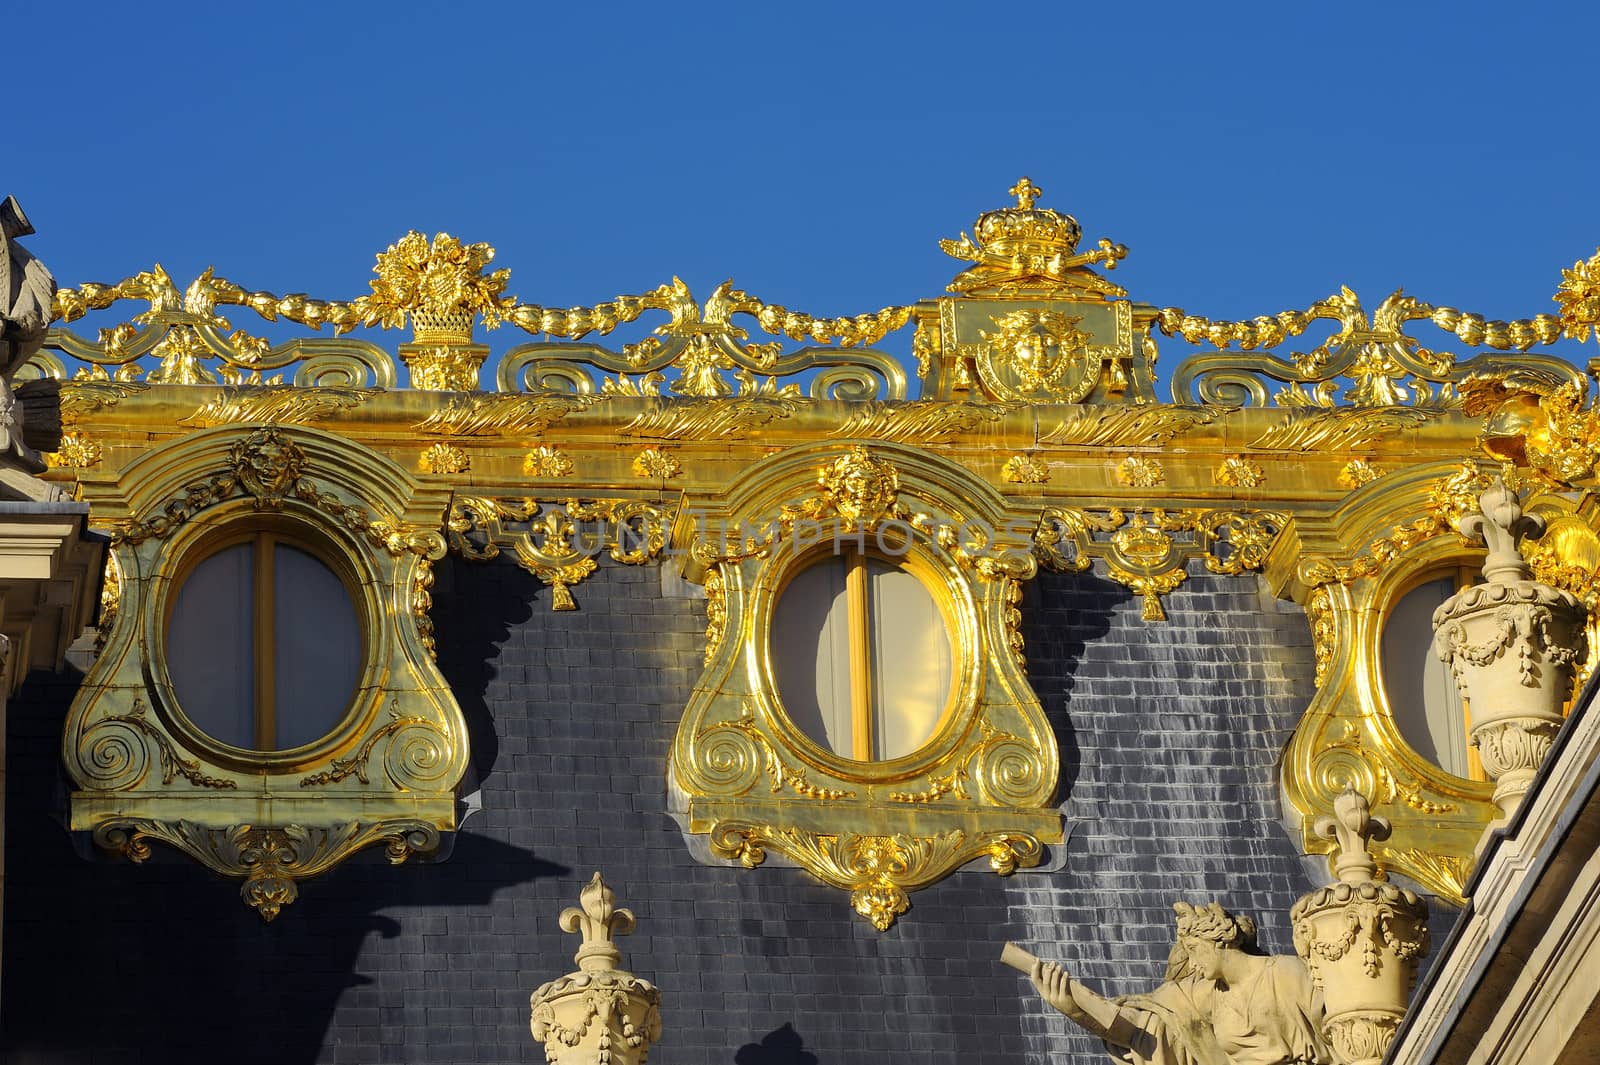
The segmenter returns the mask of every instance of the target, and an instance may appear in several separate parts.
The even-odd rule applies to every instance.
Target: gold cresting
[[[1255,576],[1304,609],[1317,687],[1281,763],[1290,817],[1308,826],[1352,783],[1395,825],[1378,859],[1447,897],[1458,898],[1491,806],[1488,784],[1454,777],[1410,749],[1383,694],[1377,640],[1385,610],[1416,581],[1475,560],[1454,529],[1489,469],[1465,464],[1484,451],[1514,471],[1551,532],[1524,549],[1539,578],[1573,593],[1595,612],[1600,561],[1600,421],[1590,374],[1539,347],[1600,334],[1600,253],[1553,273],[1555,312],[1499,322],[1397,291],[1374,303],[1347,289],[1280,313],[1229,322],[1139,300],[1108,279],[1128,249],[1105,238],[1082,250],[1082,227],[1025,177],[944,251],[960,262],[948,290],[910,304],[826,318],[768,302],[727,281],[698,296],[681,280],[567,309],[518,300],[490,245],[410,232],[378,255],[368,293],[343,301],[250,290],[207,270],[183,288],[159,266],[118,282],[62,288],[47,346],[19,376],[58,378],[63,439],[45,475],[90,501],[95,525],[116,535],[100,654],[69,720],[63,753],[76,788],[73,821],[108,848],[139,860],[158,841],[245,882],[245,897],[266,916],[294,897],[298,883],[362,846],[383,844],[391,860],[426,851],[453,824],[446,803],[467,753],[451,696],[432,669],[431,558],[445,547],[473,565],[504,555],[536,577],[553,610],[584,610],[584,584],[610,566],[670,565],[706,590],[705,672],[672,751],[673,809],[722,856],[751,866],[775,852],[851,895],[855,910],[881,928],[907,911],[909,893],[977,857],[1000,873],[1029,866],[1058,835],[1055,740],[1026,681],[1022,591],[1038,563],[1066,578],[1092,570],[1129,589],[1129,611],[1160,625],[1200,574]],[[376,578],[363,588],[368,643],[392,651],[391,690],[369,699],[316,755],[271,769],[224,756],[182,724],[135,639],[195,531],[215,520],[283,520],[317,523]],[[911,567],[951,618],[958,693],[935,740],[905,761],[852,763],[823,753],[788,722],[765,663],[772,603],[796,563],[790,534],[813,524],[897,530]],[[437,752],[438,778],[405,793],[389,770],[402,750]],[[1159,391],[1154,371],[1158,336],[1203,349],[1178,360]],[[877,344],[909,324],[916,376]],[[707,540],[707,519],[751,523],[743,538]],[[510,324],[519,341],[494,353],[474,333]],[[277,326],[270,341],[230,322],[229,311]],[[251,804],[262,778],[273,792],[271,824]],[[92,312],[106,319],[94,337],[67,328]],[[385,331],[409,328],[405,342],[384,346]],[[1307,852],[1329,846],[1305,827]]]

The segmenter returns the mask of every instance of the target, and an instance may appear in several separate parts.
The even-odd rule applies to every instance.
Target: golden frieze
[[[455,396],[415,425],[416,431],[424,434],[447,436],[486,436],[537,437],[569,415],[584,410],[598,401],[599,397],[576,395],[532,395],[511,393]]]
[[[146,391],[150,387],[145,383],[84,380],[63,381],[60,393],[61,416],[64,424],[73,424],[81,417],[95,413],[108,411],[125,397]]]
[[[672,440],[738,437],[749,436],[776,422],[789,418],[808,401],[794,395],[764,395],[756,394],[718,401],[662,400],[618,429],[619,435],[656,440]]]
[[[1247,446],[1255,450],[1310,451],[1347,451],[1363,448],[1378,440],[1419,426],[1442,415],[1444,411],[1403,407],[1385,407],[1373,408],[1339,407],[1335,408],[1307,408],[1293,411],[1287,418],[1251,440]]]

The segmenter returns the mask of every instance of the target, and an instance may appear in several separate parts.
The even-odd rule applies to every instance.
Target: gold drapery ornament
[[[460,495],[451,504],[446,524],[450,549],[469,560],[482,561],[498,557],[504,547],[512,550],[518,563],[551,588],[551,610],[575,610],[578,606],[569,589],[597,571],[596,558],[603,554],[624,565],[642,565],[654,561],[665,547],[666,531],[672,521],[672,510],[639,500],[621,499],[545,501],[531,498],[516,500]]]

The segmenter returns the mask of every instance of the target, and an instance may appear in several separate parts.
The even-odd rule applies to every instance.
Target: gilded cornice
[[[1035,563],[1071,571],[1094,567],[1135,593],[1153,625],[1194,566],[1229,575],[1263,574],[1272,591],[1305,607],[1317,658],[1318,690],[1284,759],[1283,786],[1294,815],[1309,824],[1349,782],[1396,823],[1381,860],[1450,897],[1464,883],[1476,834],[1492,813],[1486,786],[1449,777],[1404,745],[1382,700],[1374,642],[1386,605],[1408,580],[1469,555],[1450,525],[1476,473],[1462,467],[1480,448],[1524,466],[1552,535],[1528,549],[1536,573],[1595,607],[1600,515],[1587,493],[1600,452],[1600,421],[1584,371],[1536,348],[1600,325],[1600,253],[1552,276],[1556,311],[1502,322],[1397,292],[1374,304],[1347,288],[1290,310],[1231,322],[1139,300],[1105,278],[1129,252],[1108,239],[1079,252],[1082,228],[1025,179],[945,250],[964,264],[946,294],[834,318],[793,311],[724,282],[699,299],[682,280],[572,308],[521,301],[488,245],[411,232],[377,255],[370,292],[345,300],[255,291],[207,271],[182,288],[158,266],[118,282],[62,288],[47,346],[20,374],[61,379],[62,444],[45,475],[91,501],[95,525],[118,532],[122,603],[105,627],[107,655],[130,653],[122,630],[169,525],[259,496],[232,473],[227,447],[268,429],[304,440],[312,472],[288,478],[275,501],[341,524],[389,562],[415,656],[432,652],[427,560],[443,544],[470,561],[508,553],[547,585],[554,609],[582,609],[581,582],[603,564],[653,565],[680,547],[707,594],[707,699],[689,708],[674,756],[685,821],[720,853],[753,866],[771,851],[852,892],[858,910],[882,925],[904,909],[905,892],[985,854],[998,872],[1029,863],[1057,824],[1041,814],[1049,786],[1027,793],[1021,820],[986,809],[981,767],[997,736],[1021,737],[1053,787],[1053,741],[1033,720],[1017,626],[1020,588]],[[796,759],[756,677],[734,682],[734,650],[757,638],[750,607],[778,547],[757,537],[728,551],[696,546],[693,517],[838,522],[842,496],[815,478],[857,453],[903,478],[874,520],[905,523],[950,587],[982,603],[982,644],[1011,709],[974,711],[964,750],[890,784]],[[248,850],[289,869],[320,867],[326,841],[378,840],[355,814],[332,820],[316,794],[377,780],[378,752],[415,714],[386,706],[323,764],[301,767],[279,825],[255,825],[208,762],[149,736],[163,709],[151,698],[107,704],[119,734],[152,742],[149,779],[205,794],[209,821],[197,829],[141,812],[101,834],[134,858],[148,839],[184,847],[215,868]],[[693,778],[697,743],[740,748],[743,792]],[[976,513],[1012,525],[1004,551],[953,532]],[[1158,389],[1154,366],[1161,336],[1209,349],[1162,363],[1171,378]],[[307,334],[269,343],[221,314],[243,319],[302,326]],[[388,520],[405,520],[427,551],[391,553]],[[908,325],[915,372],[875,345]],[[132,304],[135,312],[86,337],[68,324]],[[478,323],[527,335],[498,353],[477,339]],[[830,820],[823,803],[862,803],[893,812]]]

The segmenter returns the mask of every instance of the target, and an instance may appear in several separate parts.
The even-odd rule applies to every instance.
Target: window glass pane
[[[774,677],[784,710],[798,729],[822,746],[844,756],[852,756],[852,713],[849,668],[848,604],[845,579],[845,560],[841,557],[831,557],[796,574],[780,595],[773,612],[770,654]]]
[[[239,747],[254,748],[254,545],[240,544],[218,552],[201,561],[184,581],[174,603],[167,631],[167,670],[183,713],[202,731],[219,741]]]
[[[1436,608],[1456,592],[1455,580],[1447,576],[1424,584],[1403,595],[1385,620],[1381,640],[1381,669],[1387,702],[1401,734],[1417,753],[1450,772],[1465,777],[1469,772],[1464,711],[1448,666],[1432,651],[1432,615]]]
[[[825,748],[845,757],[865,756],[855,748],[851,640],[865,643],[870,699],[866,715],[874,759],[885,760],[907,755],[929,742],[949,698],[952,674],[952,648],[945,621],[926,585],[914,574],[881,559],[834,556],[806,568],[787,585],[774,608],[770,654],[780,702],[794,725]],[[858,633],[851,630],[849,568],[862,562],[866,615]]]
[[[277,749],[288,749],[318,740],[332,731],[346,713],[354,697],[362,661],[361,633],[353,602],[343,582],[329,567],[303,550],[279,542],[274,555],[274,664]]]
[[[871,642],[871,687],[874,705],[874,753],[878,759],[891,759],[911,753],[931,739],[949,697],[952,674],[951,647],[944,617],[923,581],[912,573],[877,559],[868,559]]]

